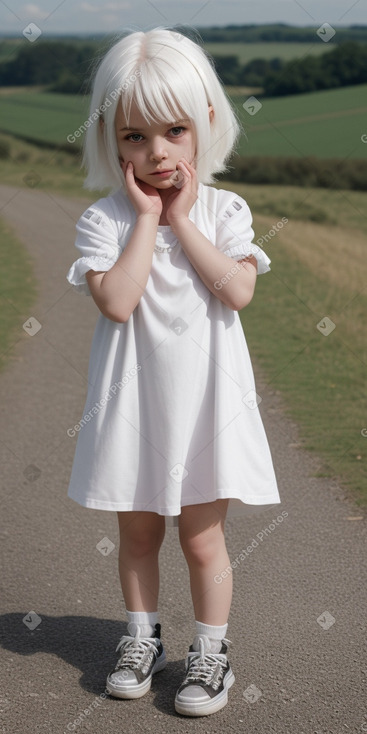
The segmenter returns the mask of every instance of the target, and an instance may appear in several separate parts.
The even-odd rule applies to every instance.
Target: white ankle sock
[[[137,629],[137,625],[139,625],[141,632],[141,636],[148,637],[153,636],[156,623],[159,623],[159,616],[158,612],[134,611],[126,611],[128,622],[127,628],[130,635],[135,636]]]
[[[214,626],[203,623],[195,620],[196,630],[197,635],[205,635],[209,638],[211,645],[210,653],[219,653],[222,646],[222,640],[225,636],[228,628],[228,623],[222,626]]]

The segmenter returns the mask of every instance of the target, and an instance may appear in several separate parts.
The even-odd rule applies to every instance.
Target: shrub
[[[0,139],[0,159],[4,160],[9,158],[10,156],[11,151],[10,144],[8,141]]]
[[[321,159],[313,157],[295,158],[297,157],[288,158],[265,156],[258,156],[244,157],[236,156],[229,161],[230,170],[218,176],[218,181],[225,179],[241,183],[287,185],[295,185],[305,187],[315,187],[335,189],[347,189],[363,191],[367,191],[367,161],[362,160],[328,159]]]

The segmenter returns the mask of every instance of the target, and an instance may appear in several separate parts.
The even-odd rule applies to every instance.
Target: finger
[[[189,163],[185,160],[180,160],[178,163],[180,173],[186,177],[186,178],[190,178],[192,175],[192,170]]]
[[[188,177],[186,171],[186,176],[179,166],[178,162],[176,171],[171,175],[170,179],[169,179],[172,185],[179,189],[185,184]]]
[[[133,171],[133,167],[130,161],[127,162],[121,161],[121,166],[125,177],[129,176],[132,172]]]
[[[179,163],[182,163],[182,168],[178,169],[181,170],[184,175],[189,178],[194,178],[196,175],[196,171],[194,167],[185,159],[181,160],[183,161],[179,161]]]
[[[195,168],[191,166],[185,158],[183,161],[179,161],[178,165],[180,174],[183,178],[180,184],[180,187],[184,186],[187,182],[188,185],[190,181],[195,188],[197,185],[197,176]]]
[[[179,159],[190,169],[195,170],[193,165],[185,158],[181,158],[183,159]]]

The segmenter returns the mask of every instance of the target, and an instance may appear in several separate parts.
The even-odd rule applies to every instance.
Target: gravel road
[[[0,375],[1,407],[2,578],[3,582],[1,619],[2,661],[0,704],[3,734],[90,732],[94,734],[182,733],[310,734],[367,732],[366,659],[366,521],[335,480],[316,477],[322,461],[303,450],[296,425],[287,417],[280,395],[270,387],[254,363],[258,394],[262,395],[261,411],[272,451],[282,503],[278,506],[226,522],[227,548],[232,561],[246,548],[245,558],[233,570],[234,594],[227,635],[232,642],[229,655],[237,681],[229,693],[229,704],[215,715],[192,720],[175,714],[173,700],[184,671],[184,658],[194,633],[194,619],[190,596],[188,573],[175,528],[168,527],[161,553],[161,586],[160,611],[163,640],[170,663],[154,678],[151,692],[136,701],[118,701],[104,696],[105,677],[115,662],[115,646],[127,627],[117,568],[118,531],[116,514],[82,508],[66,496],[76,440],[66,433],[80,419],[86,395],[89,349],[98,311],[92,299],[77,295],[64,277],[75,257],[75,222],[92,199],[74,200],[39,191],[0,186],[0,212],[32,255],[40,295],[25,328],[20,328],[13,355]],[[106,555],[95,546],[106,537],[116,546]]]

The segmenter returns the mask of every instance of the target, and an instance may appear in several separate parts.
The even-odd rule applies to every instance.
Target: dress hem
[[[131,503],[115,503],[103,502],[99,500],[80,500],[68,493],[68,498],[71,499],[87,509],[121,512],[126,511],[147,511],[154,512],[162,516],[169,517],[177,517],[182,513],[177,511],[177,507],[173,508],[159,508],[147,510],[145,504],[140,507],[131,506]],[[229,497],[217,497],[212,500],[197,503],[189,502],[180,507],[198,504],[206,504],[217,499],[223,499],[236,500],[241,502],[243,506],[242,512],[247,505],[252,506],[258,506],[282,504],[278,494],[264,497],[259,502],[259,498],[252,500],[244,500],[241,498],[233,496]],[[234,515],[242,513],[234,513]]]

